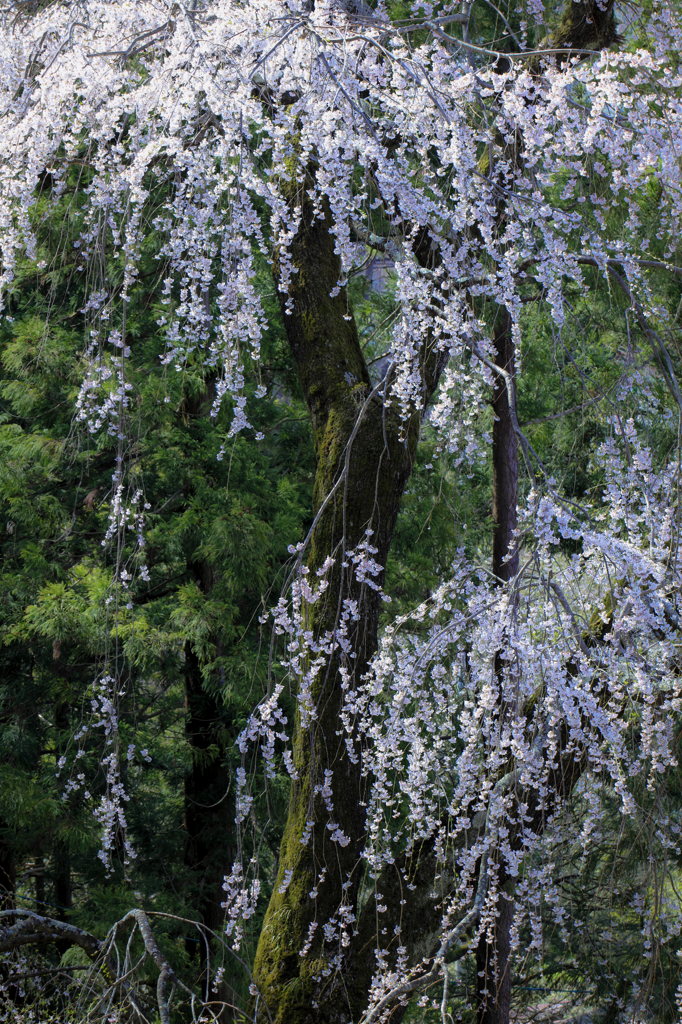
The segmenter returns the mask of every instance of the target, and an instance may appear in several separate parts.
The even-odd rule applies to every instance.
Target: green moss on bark
[[[618,40],[613,0],[601,5],[595,0],[567,0],[557,30],[540,45],[557,49],[569,49],[599,51],[610,47]]]

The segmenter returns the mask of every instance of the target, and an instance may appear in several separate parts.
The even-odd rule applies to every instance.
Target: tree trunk
[[[514,912],[512,899],[503,898],[500,905],[492,943],[483,937],[479,941],[476,952],[477,986],[477,1024],[508,1024],[511,1006],[510,936]]]
[[[497,311],[494,327],[495,363],[507,376],[500,375],[494,383],[493,404],[494,416],[492,448],[493,484],[492,502],[493,516],[493,543],[492,570],[501,585],[508,584],[518,574],[519,556],[516,539],[518,492],[518,439],[515,427],[514,391],[516,367],[514,342],[510,314],[501,306]],[[477,1024],[508,1024],[511,1004],[510,931],[513,918],[513,902],[503,896],[492,936],[481,936],[476,953],[477,985]],[[494,667],[500,681],[500,690],[504,693],[505,662],[498,657]],[[505,878],[500,876],[502,892]]]
[[[16,864],[12,844],[0,836],[0,910],[14,909],[15,905],[16,881]],[[5,830],[3,824],[0,820],[0,830]]]
[[[336,289],[341,275],[327,208],[316,214],[307,196],[314,170],[310,168],[304,186],[292,185],[290,201],[301,204],[301,223],[290,249],[294,269],[287,303],[282,303],[285,328],[312,421],[317,460],[314,494],[315,527],[306,559],[312,580],[328,556],[335,559],[324,600],[307,608],[306,629],[313,642],[336,629],[345,600],[357,601],[358,617],[349,635],[351,657],[334,654],[311,683],[312,721],[296,721],[293,743],[294,773],[276,880],[261,932],[254,965],[254,980],[257,991],[257,1019],[278,1024],[349,1024],[366,1003],[371,970],[355,971],[337,932],[341,917],[353,928],[356,920],[361,856],[364,840],[364,788],[359,765],[349,756],[340,725],[344,677],[352,682],[361,676],[376,649],[380,601],[375,590],[357,582],[339,563],[344,552],[357,546],[370,528],[378,562],[385,566],[393,534],[399,503],[411,471],[419,430],[418,413],[403,424],[372,390],[345,289]],[[505,583],[518,572],[518,554],[510,550],[516,523],[518,456],[508,392],[501,381],[495,389],[494,470],[494,573]],[[486,955],[485,964],[495,964],[494,988],[497,1017],[484,1018],[487,1024],[502,1024],[508,1020],[511,981],[508,968],[509,905],[502,915],[492,942],[497,957]],[[498,365],[514,374],[514,355],[508,314],[500,310],[495,327]],[[424,338],[421,386],[426,398],[436,389],[443,358]],[[583,46],[595,0],[582,0],[567,29]],[[422,266],[438,264],[439,254],[425,229],[415,241],[415,254]],[[606,45],[613,29],[612,0],[597,25],[598,44]],[[332,812],[328,810],[320,791],[327,781],[330,772]],[[343,836],[344,845],[333,841],[332,834]]]
[[[493,539],[492,572],[503,583],[507,583],[518,574],[519,554],[514,535],[517,527],[518,483],[519,470],[518,457],[518,439],[515,427],[516,411],[513,407],[516,369],[515,352],[510,315],[506,309],[499,308],[494,330],[495,363],[507,376],[507,380],[500,375],[494,385],[493,404],[494,417],[492,447],[493,481],[492,509],[493,513]]]
[[[73,904],[73,891],[71,873],[71,864],[70,851],[67,843],[62,839],[56,839],[53,850],[53,876],[54,898],[56,909],[55,915],[59,920],[67,921]]]
[[[365,839],[364,786],[359,762],[349,755],[340,724],[343,696],[342,679],[359,680],[376,650],[381,599],[374,588],[356,580],[351,569],[342,565],[342,556],[369,536],[379,563],[385,565],[393,535],[399,504],[412,467],[421,416],[416,412],[404,423],[373,391],[344,289],[331,297],[341,274],[328,212],[315,219],[310,202],[303,200],[302,222],[292,248],[295,272],[290,290],[292,312],[283,309],[285,327],[312,420],[317,460],[314,490],[314,509],[317,519],[306,561],[312,578],[328,556],[335,558],[324,599],[306,609],[308,630],[315,639],[335,630],[345,601],[357,601],[357,618],[349,624],[350,652],[334,654],[312,683],[313,719],[304,723],[299,714],[292,746],[295,769],[275,888],[264,920],[254,966],[260,1020],[283,1024],[347,1024],[366,1003],[370,973],[357,982],[347,968],[347,951],[341,933],[345,924],[350,935],[356,922],[361,853]],[[423,373],[425,393],[431,393],[436,385],[443,357],[425,347]],[[319,790],[328,778],[331,788],[331,812]]]
[[[70,848],[67,837],[57,835],[54,841],[52,856],[52,879],[56,912],[55,916],[62,921],[67,921],[73,901]],[[54,718],[57,735],[57,749],[55,755],[56,761],[64,753],[70,741],[70,717],[69,704],[63,700],[56,705]]]
[[[191,752],[191,762],[184,779],[184,821],[186,833],[184,863],[193,876],[194,907],[198,919],[209,931],[219,931],[222,924],[223,878],[234,858],[234,804],[231,789],[231,775],[226,759],[227,726],[225,709],[218,697],[206,688],[199,661],[188,642],[185,647],[185,698],[186,710],[185,733]],[[210,936],[200,937],[196,935],[190,952],[198,957],[205,998],[210,999],[209,993],[211,982],[207,952]]]

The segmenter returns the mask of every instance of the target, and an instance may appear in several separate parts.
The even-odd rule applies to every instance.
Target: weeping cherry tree
[[[679,732],[679,434],[682,405],[675,351],[682,166],[681,9],[671,0],[634,6],[603,0],[511,4],[342,0],[80,0],[6,4],[0,24],[0,283],[9,295],[18,261],[35,256],[40,207],[79,183],[82,197],[79,261],[88,283],[84,376],[74,415],[92,431],[109,431],[122,442],[109,497],[109,530],[119,588],[144,577],[144,500],[127,475],[125,438],[136,400],[128,375],[127,310],[143,289],[140,253],[153,251],[162,284],[163,361],[172,373],[200,360],[216,381],[211,416],[224,406],[232,417],[221,458],[238,432],[251,432],[247,381],[258,375],[260,344],[267,325],[257,268],[269,263],[286,337],[310,416],[316,461],[311,529],[293,542],[290,579],[269,620],[284,668],[238,740],[245,759],[257,749],[267,772],[287,771],[291,788],[277,870],[253,961],[249,1019],[277,1024],[370,1024],[400,1020],[410,1000],[435,1000],[445,1022],[457,963],[475,955],[478,1022],[508,1021],[515,959],[527,948],[542,950],[541,916],[547,909],[568,928],[552,866],[568,804],[586,845],[599,830],[601,791],[612,793],[624,815],[636,815],[640,792],[657,790],[673,767]],[[575,498],[553,476],[516,415],[532,306],[549,324],[557,350],[575,304],[606,294],[627,344],[610,398],[608,429],[593,458],[602,486]],[[425,424],[436,439],[437,459],[464,478],[476,463],[492,466],[490,556],[459,552],[448,573],[410,613],[393,616],[384,572]],[[348,284],[379,253],[394,306],[389,351],[372,363],[362,345]],[[254,863],[225,863],[226,936],[236,948],[257,915],[261,881]],[[117,673],[100,678],[101,707],[110,714],[108,790],[98,811],[105,831],[123,823],[116,749]],[[145,932],[146,948],[159,967],[159,1013],[170,1021],[172,972]],[[237,777],[235,835],[250,824],[252,797],[245,769]],[[673,851],[678,838],[674,820],[656,822],[660,849]],[[652,424],[666,428],[672,443],[652,445]],[[638,979],[634,978],[622,1010],[637,1005]],[[285,689],[295,693],[295,719],[286,713]],[[7,911],[16,934],[28,927]],[[193,1019],[213,1019],[207,1005]]]

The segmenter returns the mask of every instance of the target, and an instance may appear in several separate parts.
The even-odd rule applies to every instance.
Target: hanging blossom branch
[[[88,30],[104,40],[122,30],[115,11],[102,11],[68,46],[74,72],[65,79],[58,59],[35,80],[22,78],[22,60],[31,40],[6,33],[13,70],[5,117],[7,145],[15,158],[31,138],[31,167],[49,166],[59,182],[82,145],[84,130],[97,168],[96,148],[106,149],[130,114],[123,151],[100,166],[91,191],[112,225],[111,246],[135,254],[150,195],[145,173],[168,182],[169,200],[157,217],[157,228],[174,240],[158,254],[168,265],[166,315],[161,326],[169,333],[168,361],[180,367],[192,352],[205,345],[222,371],[222,388],[237,401],[236,430],[246,425],[240,361],[244,353],[256,358],[264,321],[254,282],[253,248],[265,245],[254,200],[269,207],[275,236],[284,252],[295,228],[274,176],[262,159],[267,151],[273,167],[286,166],[288,144],[302,111],[306,114],[300,141],[300,167],[313,149],[320,168],[316,188],[329,194],[338,244],[347,273],[364,258],[364,248],[352,240],[350,221],[363,222],[368,203],[394,204],[403,223],[429,223],[437,235],[441,224],[492,227],[488,207],[501,181],[515,201],[515,245],[492,242],[489,255],[499,268],[484,287],[497,300],[517,305],[510,284],[528,265],[528,256],[542,256],[535,272],[560,311],[560,277],[577,264],[571,250],[617,259],[621,253],[608,253],[608,228],[598,237],[569,206],[580,185],[578,168],[588,157],[608,166],[613,205],[637,190],[656,169],[656,160],[675,122],[647,108],[652,80],[672,101],[673,89],[644,54],[601,56],[594,65],[566,67],[544,82],[524,69],[502,76],[454,62],[435,40],[402,52],[399,37],[384,45],[390,25],[370,26],[357,41],[345,29],[342,14],[330,21],[323,5],[281,27],[281,5],[271,21],[274,41],[254,29],[276,10],[214,4],[210,37],[205,26],[194,29],[181,5],[161,53],[148,54],[150,78],[94,55],[86,45]],[[4,276],[9,283],[16,254],[34,239],[28,216],[36,170],[19,185],[15,159],[4,191],[15,229],[3,237]],[[493,115],[497,131],[522,135],[524,158],[516,169],[498,153],[496,181],[471,178],[477,168],[461,163],[482,144],[492,144]],[[625,111],[639,142],[635,157],[622,136],[597,122],[610,103]],[[409,164],[420,137],[437,146],[439,161],[420,182]],[[64,8],[57,4],[30,28],[47,40],[66,31]],[[558,166],[575,167],[558,207],[543,201],[538,191],[550,186]],[[455,281],[471,273],[467,252],[448,253],[448,276]],[[574,81],[592,93],[592,107],[578,112],[566,104]],[[376,129],[385,116],[404,134],[397,153]],[[185,76],[177,61],[196,51],[202,62],[197,75]],[[126,82],[129,114],[114,113],[113,94]],[[347,188],[355,161],[370,175],[364,186]],[[211,127],[197,141],[196,114],[207,104]],[[105,91],[102,100],[88,109],[87,92],[95,77]],[[304,73],[302,55],[322,70],[317,88]],[[471,89],[480,96],[480,123],[469,123]],[[271,99],[266,110],[252,92],[253,74]],[[164,87],[173,95],[182,82],[180,106],[165,110]],[[679,215],[673,187],[669,212],[671,237]],[[457,166],[455,179],[439,182],[439,167]],[[154,8],[139,4],[135,16],[140,26]],[[218,296],[218,317],[205,301],[212,289]],[[626,73],[633,83],[626,96],[619,87]],[[301,97],[287,108],[277,100],[284,95]],[[24,106],[39,84],[41,101]],[[230,90],[218,88],[228,73],[234,77]],[[92,242],[85,234],[82,249],[87,262]],[[135,269],[120,296],[135,285]],[[371,115],[365,95],[369,88],[373,103]],[[669,188],[672,164],[664,168]],[[428,77],[413,70],[428,67]],[[82,113],[70,118],[77,103]],[[158,32],[156,24],[141,31]]]
[[[128,864],[137,856],[128,834],[128,826],[125,806],[130,798],[123,783],[120,742],[120,703],[125,694],[118,678],[105,672],[93,684],[90,702],[91,717],[77,732],[74,737],[77,747],[70,775],[66,782],[63,793],[64,800],[72,793],[82,793],[85,800],[92,800],[92,795],[86,786],[85,772],[78,769],[81,760],[85,755],[85,739],[96,731],[101,729],[104,743],[104,752],[101,758],[101,765],[104,771],[104,791],[95,807],[94,815],[101,829],[100,847],[98,855],[108,873],[112,873],[117,850],[123,854],[124,863]],[[67,757],[63,754],[58,763],[58,775],[67,768]],[[132,760],[136,755],[136,744],[130,744],[127,751],[127,761]],[[143,760],[147,760],[149,756],[144,748],[137,755]]]
[[[679,592],[677,560],[668,546],[680,544],[674,513],[660,521],[652,513],[680,476],[676,463],[654,475],[650,456],[630,420],[620,438],[604,445],[600,457],[610,479],[602,519],[612,529],[581,528],[575,518],[546,498],[530,498],[537,550],[529,565],[537,575],[524,602],[525,624],[505,614],[512,602],[482,584],[475,586],[467,567],[415,614],[415,624],[434,622],[430,630],[402,638],[391,630],[386,634],[368,693],[355,695],[366,710],[361,734],[375,736],[366,759],[372,782],[369,817],[375,867],[398,862],[402,851],[426,840],[435,843],[444,867],[452,857],[458,868],[455,890],[464,900],[485,856],[504,865],[506,877],[524,877],[516,898],[523,905],[560,900],[547,890],[547,873],[522,868],[527,854],[560,824],[562,805],[580,779],[583,793],[606,778],[619,796],[625,813],[635,812],[637,778],[654,790],[663,774],[676,764],[676,722],[681,704],[676,651],[677,613],[669,597]],[[583,552],[562,569],[563,587],[558,584],[558,565],[550,550],[563,539],[583,540]],[[673,849],[678,841],[674,822],[664,822],[658,838]],[[492,666],[502,637],[506,667],[502,681]],[[499,689],[512,713],[509,722],[496,719]],[[375,1003],[383,1009],[399,996],[388,976],[389,992]],[[514,783],[502,793],[490,783],[496,774]],[[481,925],[494,910],[497,897],[477,915]],[[420,970],[410,984],[428,983],[432,973]],[[513,586],[524,590],[524,569]],[[483,840],[479,828],[482,814],[487,824]],[[548,596],[560,597],[553,613]],[[647,553],[641,553],[643,536],[649,539]],[[615,525],[628,539],[613,537]]]
[[[474,898],[471,907],[461,915],[454,926],[446,928],[436,953],[421,970],[412,970],[409,977],[396,983],[396,971],[387,978],[378,978],[368,1011],[358,1024],[374,1024],[410,993],[426,989],[441,978],[447,965],[466,955],[471,949],[471,934],[477,926],[483,911],[488,893],[488,862],[489,854],[487,850],[482,855],[478,871],[478,881]],[[496,795],[514,787],[519,778],[519,771],[515,769],[496,782],[493,792]],[[389,987],[391,980],[395,987]]]

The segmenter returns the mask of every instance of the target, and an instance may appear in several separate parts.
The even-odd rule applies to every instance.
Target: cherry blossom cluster
[[[489,59],[476,61],[438,26],[420,42],[392,28],[383,15],[357,26],[339,4],[219,0],[201,8],[153,0],[113,5],[92,0],[77,7],[59,2],[19,26],[8,14],[0,25],[3,74],[0,97],[0,241],[3,285],[10,288],[18,258],[36,252],[38,225],[32,211],[37,190],[48,173],[55,198],[73,186],[73,165],[80,166],[87,200],[78,252],[93,285],[88,301],[95,339],[78,408],[90,426],[117,431],[116,408],[131,401],[124,371],[126,309],[140,289],[140,254],[152,229],[163,287],[159,327],[166,339],[165,362],[180,369],[195,358],[216,369],[216,408],[229,396],[235,432],[248,426],[244,385],[245,361],[257,361],[265,320],[256,278],[258,262],[276,244],[281,289],[286,293],[293,272],[289,248],[298,228],[303,191],[321,217],[328,210],[344,281],[389,226],[400,308],[393,339],[393,395],[402,408],[420,402],[419,351],[426,335],[446,351],[468,344],[464,295],[486,297],[509,309],[517,329],[521,304],[531,283],[540,289],[557,324],[562,323],[566,279],[583,282],[586,263],[605,270],[611,260],[636,279],[648,203],[656,196],[659,238],[672,247],[680,226],[680,76],[664,52],[604,52],[591,62],[568,61],[542,69],[519,59],[499,74]],[[416,233],[425,229],[438,252],[440,289],[427,288],[414,252]],[[662,25],[663,8],[655,3],[652,19]]]
[[[242,864],[238,862],[233,866],[231,873],[224,879],[223,888],[226,895],[222,905],[226,913],[226,924],[225,933],[234,951],[239,950],[243,937],[245,923],[252,917],[256,910],[260,889],[260,880],[256,878],[249,882],[245,879],[244,870]]]
[[[123,781],[122,761],[132,762],[136,760],[147,761],[151,758],[147,749],[138,749],[135,744],[129,744],[125,756],[121,753],[120,721],[119,704],[125,693],[119,679],[105,672],[93,682],[89,717],[74,736],[76,748],[71,766],[65,754],[58,761],[58,776],[69,767],[70,773],[65,783],[62,797],[65,801],[71,793],[80,793],[85,801],[91,802],[94,796],[87,787],[85,771],[79,770],[79,763],[86,755],[85,741],[99,729],[103,738],[104,751],[100,760],[104,777],[99,781],[101,793],[94,807],[94,816],[100,827],[100,845],[98,856],[109,874],[113,869],[114,861],[121,854],[126,865],[137,856],[129,838],[125,806],[130,798]]]

